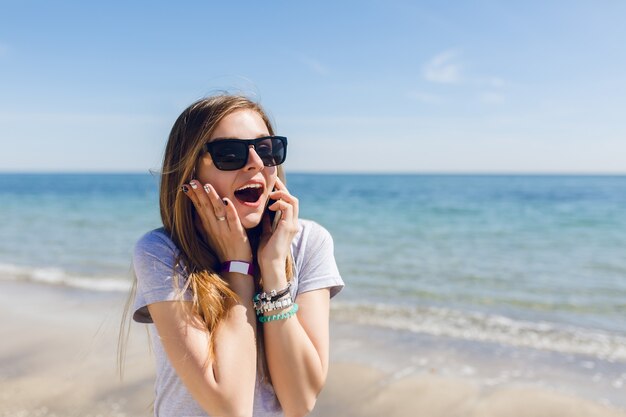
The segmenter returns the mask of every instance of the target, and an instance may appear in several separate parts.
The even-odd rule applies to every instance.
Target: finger
[[[231,200],[227,198],[223,198],[224,206],[225,216],[227,220],[227,223],[231,230],[236,230],[244,233],[243,225],[242,225],[237,212]]]
[[[181,189],[185,194],[191,201],[196,210],[197,215],[198,215],[197,219],[202,226],[204,233],[208,233],[209,230],[213,227],[210,221],[206,216],[206,212],[203,208],[197,194],[195,193],[191,184],[182,184]]]
[[[293,197],[292,206],[293,211],[292,216],[292,220],[294,223],[296,227],[297,227],[299,212],[299,200],[295,197]]]
[[[279,223],[285,222],[289,223],[293,222],[293,206],[284,200],[280,200],[269,206],[270,210],[275,211],[279,210],[282,212],[280,221]]]
[[[199,210],[201,216],[205,216],[204,209],[212,207],[211,206],[205,191],[202,188],[200,184],[197,180],[191,180],[190,183],[191,189],[191,193],[194,197],[196,202],[196,206]]]
[[[190,183],[194,195],[197,200],[198,211],[202,219],[210,225],[214,225],[220,222],[218,218],[224,217],[224,213],[217,213],[211,200],[205,188],[196,180],[192,180]],[[224,203],[219,203],[222,205]]]
[[[287,188],[280,178],[277,175],[275,185],[275,189],[279,190],[283,190],[288,192]]]
[[[207,233],[212,233],[211,230],[216,230],[217,224],[222,222],[218,221],[213,207],[205,190],[197,180],[191,180],[190,183],[191,189],[189,194],[193,194],[194,198],[195,198],[197,211],[204,226]]]
[[[290,194],[285,190],[275,190],[277,191],[272,191],[269,195],[270,198],[274,200],[278,200],[283,199],[287,201],[289,201],[295,197]]]
[[[222,218],[226,216],[225,204],[224,202],[217,193],[215,189],[209,184],[205,184],[203,188],[214,214],[217,219]]]
[[[186,195],[191,199],[194,206],[198,215],[198,219],[203,226],[205,233],[212,233],[210,232],[214,227],[215,219],[211,220],[207,215],[206,211],[206,207],[207,201],[201,199],[202,196],[197,191],[199,187],[197,182],[191,180],[189,184],[184,184],[181,188]],[[187,188],[186,193],[183,187]]]
[[[199,210],[200,206],[198,200],[198,199],[190,184],[183,184],[180,188],[181,191],[191,200],[193,204],[199,212]]]
[[[299,200],[294,196],[283,190],[279,191],[275,191],[270,194],[270,198],[274,200],[281,200],[286,202],[292,205],[294,210],[294,217],[297,219],[299,211]]]

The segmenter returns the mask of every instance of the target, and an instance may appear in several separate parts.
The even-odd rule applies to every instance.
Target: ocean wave
[[[111,292],[128,292],[131,285],[130,281],[121,277],[107,277],[95,276],[93,277],[73,275],[59,268],[49,267],[29,267],[6,264],[0,264],[0,279],[16,281],[22,281],[78,288],[96,291]]]
[[[500,315],[474,312],[464,312],[445,308],[396,306],[384,304],[368,304],[334,301],[331,305],[333,318],[415,332],[439,336],[444,336],[467,340],[499,343],[514,346],[548,350],[565,353],[589,355],[604,360],[615,362],[626,362],[626,336],[593,329],[582,328],[541,321],[527,321],[514,319]]]

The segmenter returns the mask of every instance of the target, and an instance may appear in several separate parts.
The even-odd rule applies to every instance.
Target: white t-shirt
[[[133,255],[133,263],[137,281],[137,290],[133,307],[133,320],[142,323],[153,323],[146,305],[160,301],[191,300],[190,292],[179,295],[178,287],[174,281],[174,262],[180,251],[168,236],[164,229],[160,228],[146,233],[136,244]],[[331,298],[343,288],[344,284],[337,268],[333,252],[333,241],[328,231],[313,221],[299,219],[299,232],[290,245],[295,265],[291,289],[291,297],[297,303],[297,294],[323,288],[329,288]],[[156,374],[154,412],[158,417],[206,417],[207,415],[193,398],[175,372],[168,359],[155,327],[151,325],[149,329],[156,362]],[[254,406],[253,417],[273,417],[284,416],[272,386],[262,377],[263,367],[258,364],[254,398]],[[176,273],[184,279],[185,273],[178,267]]]

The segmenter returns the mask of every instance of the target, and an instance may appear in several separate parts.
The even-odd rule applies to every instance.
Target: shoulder
[[[318,223],[312,220],[303,219],[299,219],[299,230],[294,239],[294,243],[300,244],[304,243],[309,244],[318,242],[323,241],[331,240],[332,242],[332,237],[328,231],[328,230]]]
[[[310,259],[324,253],[332,253],[334,249],[333,238],[327,229],[315,221],[303,219],[299,219],[299,230],[292,242],[292,252],[296,262],[302,265],[306,264]]]
[[[163,227],[149,231],[139,238],[134,247],[133,254],[134,258],[139,258],[146,255],[159,256],[163,256],[169,254],[178,254],[178,249]]]
[[[328,230],[314,221],[300,219],[300,229],[293,242],[292,251],[295,263],[298,285],[297,294],[323,288],[330,288],[330,297],[334,296],[343,288],[344,284],[337,267],[334,255],[334,245],[332,237]]]
[[[151,323],[152,319],[147,306],[160,301],[185,300],[190,300],[193,296],[183,289],[186,276],[186,270],[179,260],[180,252],[165,230],[161,228],[152,230],[141,237],[135,245],[133,253],[133,267],[137,288],[133,306],[134,312],[133,317],[136,322]]]
[[[324,246],[330,246],[332,251],[333,243],[332,237],[328,230],[315,221],[303,219],[299,219],[299,230],[292,242],[292,249],[294,257],[298,258],[303,257],[308,257],[313,255]]]
[[[180,255],[180,251],[163,227],[145,233],[137,242],[134,247],[132,256],[133,262],[138,278],[142,275],[141,272],[153,272],[158,270],[162,272],[168,271],[168,273],[176,267],[177,271],[184,274],[185,270],[182,264],[179,265]]]

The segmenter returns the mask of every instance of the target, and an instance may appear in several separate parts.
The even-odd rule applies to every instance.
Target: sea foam
[[[93,277],[73,275],[59,268],[49,267],[29,267],[7,264],[0,264],[0,279],[41,283],[43,284],[63,286],[78,288],[96,291],[111,292],[126,292],[130,290],[131,282],[129,278],[117,277]]]
[[[531,321],[515,319],[501,315],[458,310],[436,307],[422,307],[394,306],[386,304],[366,304],[351,302],[333,301],[331,305],[333,318],[433,335],[476,341],[499,343],[512,346],[551,350],[557,352],[588,355],[604,360],[615,362],[626,362],[626,336],[598,330],[542,321]]]

